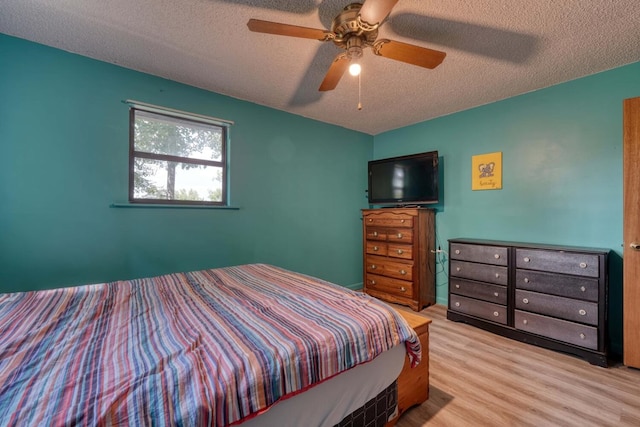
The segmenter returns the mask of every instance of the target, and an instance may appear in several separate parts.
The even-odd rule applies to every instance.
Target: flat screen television
[[[378,205],[411,205],[434,204],[439,202],[439,174],[438,170],[439,160],[437,151],[432,151],[412,155],[369,161],[368,166],[368,198],[369,204]]]

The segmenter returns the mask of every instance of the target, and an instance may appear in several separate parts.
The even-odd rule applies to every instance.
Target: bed
[[[338,425],[366,405],[393,394],[394,383],[407,355],[412,365],[418,364],[421,357],[420,340],[403,318],[390,307],[366,295],[308,276],[267,264],[252,264],[92,285],[0,295],[0,425],[114,425],[255,426]]]

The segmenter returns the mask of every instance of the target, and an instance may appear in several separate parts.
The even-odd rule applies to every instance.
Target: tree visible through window
[[[201,204],[226,205],[226,127],[195,120],[131,108],[130,117],[130,183],[129,198],[131,202],[185,204]]]

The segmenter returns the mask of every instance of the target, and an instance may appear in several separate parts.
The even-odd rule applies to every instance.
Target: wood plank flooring
[[[446,307],[436,304],[419,312],[433,320],[430,329],[430,400],[407,411],[397,423],[397,427],[442,426],[621,426],[640,426],[640,370],[618,365],[607,368],[594,366],[579,358],[511,340],[468,325],[446,320]],[[398,310],[411,310],[394,304]]]

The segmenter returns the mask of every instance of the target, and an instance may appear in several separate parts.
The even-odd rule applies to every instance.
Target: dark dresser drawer
[[[507,285],[508,279],[508,268],[506,267],[462,261],[458,261],[450,260],[450,273],[452,277],[460,277],[480,281],[484,281],[501,285]]]
[[[540,250],[516,248],[516,268],[523,269],[538,270],[589,277],[599,277],[599,257],[594,254],[565,252],[566,251]]]
[[[575,276],[571,276],[527,270],[516,269],[516,288],[555,295],[597,302],[599,297],[599,283],[597,279],[586,278]]]
[[[466,280],[455,278],[451,278],[450,283],[452,293],[470,297],[498,304],[505,305],[507,304],[507,288],[504,286],[490,284]]]
[[[546,315],[596,326],[598,323],[598,307],[597,303],[590,302],[527,291],[518,289],[516,292],[516,302],[515,307],[518,309]]]
[[[598,339],[597,328],[541,315],[515,310],[515,328],[521,330],[529,332],[546,337],[552,338],[560,341],[591,349],[597,349],[598,345]]]
[[[451,243],[451,249],[450,258],[457,260],[476,262],[487,264],[506,266],[508,262],[508,251],[506,247],[473,245],[458,243]]]
[[[498,323],[505,324],[507,323],[506,307],[501,305],[491,303],[453,294],[450,297],[450,309],[488,320]]]

